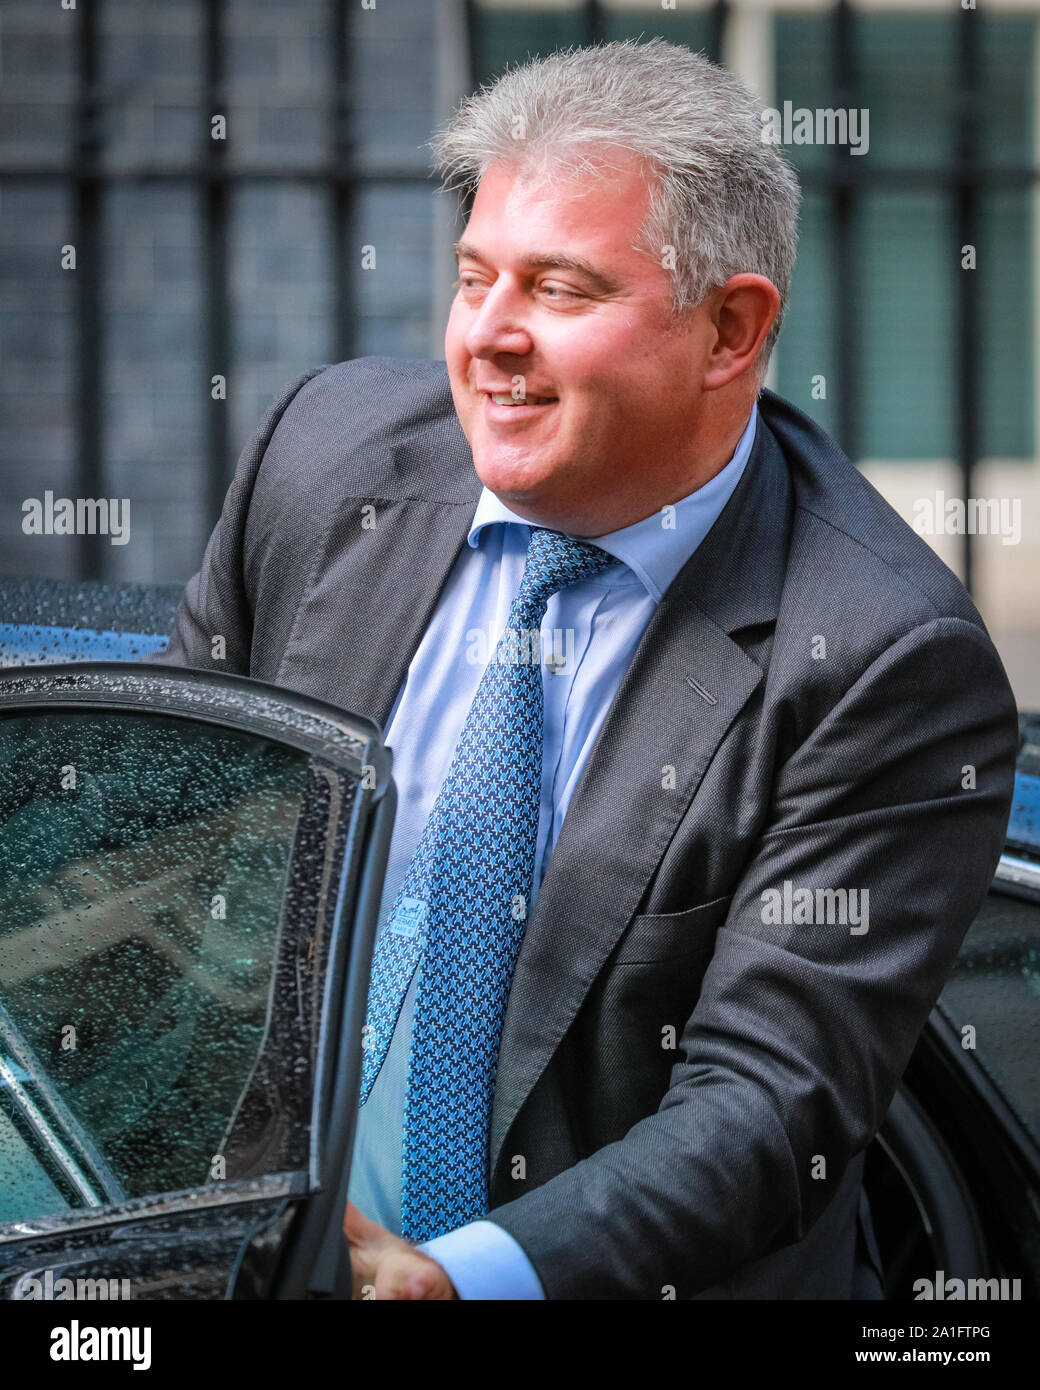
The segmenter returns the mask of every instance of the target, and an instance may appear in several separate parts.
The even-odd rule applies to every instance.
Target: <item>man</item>
[[[358,1298],[839,1298],[880,1296],[862,1160],[993,873],[1007,824],[1016,748],[1015,703],[985,627],[960,584],[811,421],[761,386],[794,262],[798,185],[739,83],[698,56],[657,40],[565,52],[515,70],[464,104],[438,142],[441,169],[476,188],[441,365],[364,359],[309,373],[276,403],[242,458],[220,522],[181,607],[167,660],[236,670],[321,697],[376,720],[394,753],[399,805],[372,968],[357,1137],[346,1221]],[[210,660],[214,635],[226,637],[227,663]]]

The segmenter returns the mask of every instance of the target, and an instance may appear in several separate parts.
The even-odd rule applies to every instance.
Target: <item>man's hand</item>
[[[407,1299],[450,1300],[459,1298],[445,1270],[437,1262],[362,1214],[354,1204],[347,1202],[343,1228],[349,1243],[353,1277],[353,1299],[358,1300],[373,1296],[377,1299]]]

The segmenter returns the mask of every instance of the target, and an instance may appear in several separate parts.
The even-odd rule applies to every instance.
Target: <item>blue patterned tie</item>
[[[488,1133],[501,1030],[516,961],[526,926],[533,879],[541,789],[543,746],[543,686],[538,637],[549,596],[615,564],[613,556],[591,544],[545,528],[532,528],[523,578],[495,653],[482,675],[445,777],[375,949],[365,1028],[361,1097],[364,1105],[387,1051],[412,974],[421,960],[412,1028],[402,1150],[402,1236],[421,1242],[487,1214]]]

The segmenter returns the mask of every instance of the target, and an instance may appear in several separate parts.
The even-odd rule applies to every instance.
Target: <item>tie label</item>
[[[414,938],[422,926],[427,913],[427,902],[422,899],[406,896],[401,899],[397,912],[392,915],[388,923],[389,930],[403,937]]]

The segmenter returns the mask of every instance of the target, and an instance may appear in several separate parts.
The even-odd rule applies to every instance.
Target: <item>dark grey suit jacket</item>
[[[491,1216],[524,1247],[551,1298],[855,1297],[863,1157],[996,867],[1010,809],[1017,736],[1014,697],[981,619],[958,581],[809,418],[766,390],[750,462],[722,515],[667,591],[642,637],[573,797],[526,931],[505,1019],[493,1105],[489,1162]],[[189,582],[165,661],[242,673],[322,698],[384,724],[469,526],[482,487],[452,405],[444,364],[367,358],[308,373],[284,392],[244,452],[199,573]],[[762,895],[797,888],[869,891],[869,931],[839,921],[773,923]],[[212,636],[226,637],[226,661],[211,659]]]

